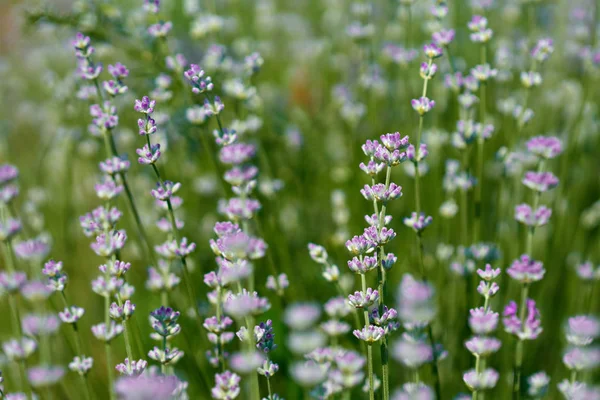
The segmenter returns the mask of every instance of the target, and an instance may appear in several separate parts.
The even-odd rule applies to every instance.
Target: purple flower
[[[94,189],[95,187],[96,194],[101,200],[105,200],[109,201],[113,199],[121,193],[125,188],[121,185],[117,184],[115,180],[107,176],[102,182],[95,184]]]
[[[416,212],[412,212],[411,217],[407,217],[403,219],[404,224],[408,227],[413,229],[417,233],[421,232],[433,222],[433,218],[422,213],[418,214]]]
[[[162,349],[156,346],[147,353],[149,358],[158,362],[163,365],[170,365],[174,364],[178,361],[184,356],[183,352],[176,348],[166,348]]]
[[[528,89],[533,87],[540,86],[542,82],[542,77],[540,73],[535,71],[522,71],[520,75],[521,82],[524,87]]]
[[[461,72],[457,72],[453,74],[446,74],[444,78],[444,82],[445,86],[453,90],[453,91],[458,93],[463,85],[463,76]]]
[[[24,298],[32,302],[42,302],[48,299],[53,292],[53,290],[51,289],[44,283],[41,281],[33,280],[24,284],[21,289],[21,293]]]
[[[435,101],[428,99],[430,98],[424,97],[422,97],[418,99],[413,99],[411,100],[411,104],[414,110],[416,111],[422,116],[431,110],[435,105]]]
[[[0,204],[4,204],[5,205],[10,204],[13,199],[17,197],[19,193],[19,189],[18,186],[12,184],[8,184],[4,186],[0,186]]]
[[[373,177],[375,176],[385,168],[385,164],[383,163],[378,163],[372,160],[371,160],[365,165],[364,163],[360,163],[359,168],[363,171],[368,175]]]
[[[586,281],[600,280],[600,267],[596,268],[594,266],[591,262],[587,261],[587,262],[576,265],[576,272],[579,278]]]
[[[375,325],[364,326],[362,330],[357,330],[359,329],[353,331],[353,335],[358,339],[367,342],[369,345],[380,340],[384,336],[385,332],[383,328]]]
[[[339,296],[330,299],[325,303],[324,307],[325,311],[330,318],[343,318],[347,316],[352,310],[348,303],[344,297]]]
[[[351,271],[358,274],[364,274],[371,270],[375,269],[378,266],[376,257],[365,256],[360,258],[354,257],[348,261],[348,266]]]
[[[376,246],[382,246],[388,243],[392,239],[396,236],[395,230],[385,227],[380,228],[378,231],[377,227],[371,226],[372,227],[365,228],[363,234],[365,238]]]
[[[122,321],[127,320],[132,316],[135,310],[135,305],[130,300],[126,300],[121,307],[117,303],[113,302],[110,306],[109,310],[109,314],[110,318],[118,322],[122,322]]]
[[[12,361],[18,361],[27,359],[37,348],[36,342],[32,339],[25,337],[19,339],[12,339],[8,341],[2,343],[2,349],[7,358]]]
[[[242,375],[246,375],[257,370],[264,363],[265,357],[262,353],[255,351],[250,352],[239,352],[234,354],[230,357],[229,361],[231,368]]]
[[[542,279],[545,273],[542,262],[531,259],[528,255],[524,254],[518,259],[514,261],[508,269],[507,272],[512,278],[522,283],[529,283],[538,281]]]
[[[220,161],[225,164],[237,165],[245,163],[255,156],[256,152],[256,148],[254,145],[243,143],[235,143],[230,145],[222,147],[219,154]]]
[[[173,25],[169,20],[168,22],[162,23],[157,23],[150,26],[149,26],[147,30],[149,35],[154,37],[157,38],[162,38],[166,37],[168,33],[169,33],[173,26]]]
[[[530,171],[526,172],[525,176],[522,181],[524,185],[533,190],[539,192],[545,192],[557,186],[559,182],[558,178],[550,172],[536,172]]]
[[[230,400],[234,399],[238,397],[240,393],[240,384],[241,378],[236,374],[229,371],[225,371],[225,372],[215,375],[215,386],[211,390],[211,394],[214,399],[223,400]]]
[[[30,336],[34,337],[47,336],[56,332],[59,328],[59,319],[53,314],[30,314],[22,317],[22,326],[24,334]]]
[[[287,275],[283,273],[277,276],[269,275],[266,282],[265,287],[270,290],[277,291],[281,294],[283,293],[283,290],[289,287],[289,281]]]
[[[111,76],[116,79],[120,79],[125,78],[129,75],[129,71],[126,66],[118,62],[113,65],[109,65],[108,67],[108,71]]]
[[[135,100],[134,106],[134,110],[141,113],[146,114],[151,114],[154,112],[154,108],[156,104],[156,100],[152,100],[147,96],[143,96],[141,100]]]
[[[329,320],[319,325],[321,330],[327,334],[328,336],[333,337],[344,335],[350,331],[351,329],[350,325],[342,321],[334,320]]]
[[[97,339],[108,343],[118,336],[122,333],[124,329],[122,324],[118,324],[111,320],[108,326],[108,330],[104,323],[98,324],[91,327],[92,333]]]
[[[419,382],[420,383],[405,383],[399,390],[395,391],[391,398],[394,400],[433,400],[436,398],[433,390],[428,386],[424,384]]]
[[[545,206],[542,206],[534,210],[527,204],[520,204],[515,207],[515,219],[519,222],[531,227],[538,227],[546,225],[549,221],[553,211]]]
[[[499,376],[498,372],[493,369],[489,368],[477,373],[474,369],[470,370],[463,375],[463,379],[466,385],[472,390],[476,391],[482,390],[491,389],[495,387],[498,380]]]
[[[501,345],[501,341],[493,337],[479,336],[475,336],[465,342],[465,346],[473,355],[478,357],[482,356],[486,357],[496,352],[500,349]]]
[[[113,157],[100,162],[99,166],[101,171],[108,175],[114,176],[113,175],[126,172],[130,167],[130,163],[128,160],[118,157]]]
[[[213,84],[210,76],[206,76],[204,71],[199,66],[195,64],[191,64],[188,70],[184,71],[184,76],[193,85],[192,92],[198,94],[213,90]]]
[[[157,130],[157,125],[155,119],[151,118],[148,114],[145,119],[142,118],[138,119],[138,124],[139,132],[138,130],[139,135],[143,136],[155,134]]]
[[[88,58],[94,52],[94,48],[89,45],[91,41],[89,37],[79,32],[75,35],[75,39],[71,43],[75,50],[75,53],[78,58]]]
[[[375,243],[369,240],[363,235],[358,235],[360,236],[355,236],[349,240],[345,243],[346,247],[351,254],[359,255],[362,254],[368,254],[372,252],[375,247]]]
[[[418,51],[414,49],[405,49],[399,46],[392,43],[388,43],[383,47],[383,51],[384,55],[397,65],[408,66],[418,55]]]
[[[585,347],[574,347],[563,355],[563,362],[567,368],[571,370],[582,371],[591,370],[597,368],[600,364],[600,348],[596,346],[589,346]]]
[[[554,51],[553,40],[549,38],[541,38],[536,44],[532,50],[531,55],[533,59],[541,63],[547,60]]]
[[[261,258],[265,255],[267,244],[262,239],[250,236],[243,231],[239,231],[219,238],[215,241],[211,241],[211,247],[216,255],[225,257],[228,260],[253,259]]]
[[[501,268],[494,269],[490,264],[486,264],[485,266],[485,270],[479,269],[476,271],[479,276],[483,279],[487,281],[491,281],[499,276],[501,272]]]
[[[32,387],[37,388],[46,387],[54,384],[58,382],[64,376],[65,372],[64,368],[59,366],[39,366],[27,369],[27,375],[28,379]]]
[[[7,218],[4,222],[0,222],[0,241],[9,241],[14,237],[21,231],[22,227],[20,220],[11,218]]]
[[[423,365],[432,361],[433,359],[433,351],[431,346],[424,342],[410,338],[409,336],[405,334],[400,341],[396,342],[393,346],[392,355],[395,359],[407,367],[413,369],[418,369]]]
[[[574,346],[586,346],[592,343],[596,338],[600,337],[600,321],[592,317],[584,315],[573,317],[568,319],[568,324],[566,334],[567,341]]]
[[[379,298],[379,292],[371,288],[367,288],[366,292],[361,291],[357,291],[353,294],[348,295],[348,301],[349,305],[358,309],[364,309],[368,308],[376,302]]]
[[[92,243],[91,246],[92,250],[98,255],[104,257],[109,257],[116,253],[116,252],[124,247],[127,236],[124,230],[119,230],[107,234],[103,233],[96,237],[96,242]]]
[[[258,368],[257,371],[259,374],[269,378],[275,375],[279,369],[279,366],[268,359],[263,362],[263,366]]]
[[[160,308],[156,309],[150,313],[150,320],[152,327],[160,336],[165,337],[175,336],[179,333],[181,329],[179,324],[176,323],[180,315],[178,311],[173,310],[172,308],[168,307],[161,306]]]
[[[17,257],[23,260],[32,261],[40,261],[45,258],[48,254],[50,250],[50,246],[43,237],[31,239],[14,244],[14,251]]]
[[[504,316],[503,322],[506,332],[517,335],[520,340],[532,340],[537,338],[542,331],[539,309],[538,311],[535,301],[531,299],[527,299],[524,325],[517,316],[517,305],[513,300],[506,306],[503,314]]]
[[[19,175],[19,170],[14,166],[10,164],[4,164],[0,165],[0,186],[2,186],[13,181],[17,179]]]
[[[448,29],[450,30],[441,30],[433,33],[432,35],[432,39],[435,44],[442,47],[448,46],[454,39],[455,35],[455,31],[452,29]]]
[[[321,309],[319,305],[315,303],[294,303],[286,308],[283,318],[284,322],[293,330],[304,331],[314,326],[314,325],[319,319],[321,315]]]
[[[267,298],[259,297],[257,292],[249,292],[244,289],[242,293],[229,295],[224,301],[223,307],[225,312],[235,318],[242,318],[251,315],[258,315],[270,309],[271,305]]]
[[[119,378],[115,384],[115,390],[120,399],[125,400],[138,400],[142,399],[165,400],[169,400],[173,398],[173,394],[177,389],[180,382],[176,376],[172,375],[168,376],[154,375],[129,376],[124,376]]]
[[[543,158],[547,159],[551,159],[556,157],[563,152],[563,148],[562,141],[555,137],[537,136],[530,139],[527,143],[527,150],[531,153]]]
[[[409,144],[409,137],[407,136],[402,137],[402,135],[398,132],[393,133],[389,133],[380,136],[381,143],[387,150],[391,151],[400,149],[401,150],[407,148]],[[377,144],[377,140],[370,143],[374,143]]]
[[[128,89],[128,87],[119,81],[110,80],[108,81],[104,81],[103,83],[103,87],[106,92],[112,96],[117,96],[117,95],[126,93]]]
[[[438,68],[436,64],[431,63],[423,62],[420,67],[420,71],[419,71],[421,79],[430,79],[434,77],[436,73]]]
[[[181,183],[174,183],[170,181],[166,180],[167,181],[157,183],[157,189],[151,189],[151,193],[154,198],[161,201],[166,201],[171,198],[172,195],[178,191],[181,186]]]
[[[364,198],[369,201],[373,200],[387,204],[388,201],[396,199],[402,196],[402,187],[397,185],[392,182],[387,186],[381,183],[376,184],[372,186],[366,185],[360,191]]]
[[[402,151],[403,147],[394,150],[390,150],[384,146],[378,145],[379,146],[375,149],[373,157],[377,160],[386,164],[389,166],[395,166],[405,161],[407,157],[406,152]]]
[[[369,215],[365,215],[365,220],[369,226],[378,226],[379,224],[379,216],[376,214],[373,214]],[[383,221],[383,225],[385,226],[389,225],[392,219],[392,216],[388,215],[386,215]]]
[[[98,104],[94,104],[90,106],[90,114],[93,118],[92,123],[97,129],[101,131],[105,129],[110,130],[116,128],[118,125],[119,119],[117,115],[117,111],[115,106],[110,103],[109,101],[105,101],[101,106]]]
[[[472,331],[477,334],[487,334],[495,330],[497,326],[499,318],[499,314],[488,309],[488,311],[482,307],[478,307],[480,308],[470,309],[469,325]]]
[[[27,275],[23,272],[16,271],[11,273],[4,272],[0,272],[0,289],[5,292],[9,293],[13,293],[18,291],[24,286],[27,281]]]
[[[484,43],[489,41],[492,37],[493,33],[491,29],[487,28],[488,24],[487,18],[478,15],[474,15],[468,25],[469,30],[472,32],[470,36],[471,40],[474,42]]]
[[[545,372],[541,371],[529,376],[527,380],[528,384],[528,395],[529,395],[535,398],[540,398],[544,397],[547,392],[550,380],[550,378]]]
[[[145,360],[141,359],[136,361],[134,360],[130,360],[126,358],[123,363],[121,363],[116,366],[116,370],[122,375],[133,377],[139,376],[143,373],[146,368],[148,364]]]
[[[76,306],[72,306],[67,308],[66,308],[61,312],[58,313],[60,320],[64,323],[75,324],[83,315],[85,311],[84,309]]]
[[[489,282],[481,281],[477,288],[478,293],[479,293],[486,298],[489,298],[495,296],[499,290],[499,287],[497,283],[493,282]]]
[[[80,356],[75,356],[72,362],[69,363],[69,369],[72,371],[77,373],[82,376],[85,376],[93,366],[93,358],[91,357]]]
[[[427,57],[431,60],[442,56],[443,54],[443,50],[434,43],[429,43],[431,44],[425,44],[423,48],[423,50],[426,56]]]
[[[379,142],[376,140],[370,141],[372,140],[367,140],[366,143],[361,146],[362,149],[364,153],[367,157],[374,157],[376,151],[380,146]]]
[[[421,143],[417,152],[415,148],[413,145],[409,145],[406,152],[407,158],[409,160],[413,162],[420,162],[426,158],[428,154],[427,145],[423,143]]]
[[[159,12],[160,6],[160,0],[144,0],[144,4],[143,7],[145,11],[151,13],[156,14]]]
[[[223,200],[219,202],[219,212],[226,214],[228,218],[233,219],[251,219],[254,214],[261,209],[261,205],[259,201],[254,199],[244,199],[237,197],[227,200]]]
[[[483,65],[478,65],[471,69],[471,75],[480,82],[485,82],[492,78],[496,77],[498,70],[494,69],[488,64],[481,64]]]
[[[434,290],[432,286],[425,282],[417,281],[409,274],[405,274],[402,279],[398,293],[398,314],[405,326],[424,325],[428,324],[433,318],[435,314]]]
[[[80,217],[80,224],[83,229],[84,234],[89,237],[93,235],[97,235],[102,233],[107,229],[113,229],[117,222],[121,218],[122,214],[118,209],[114,207],[110,210],[102,206],[100,206],[92,211],[92,212]]]
[[[160,144],[154,144],[149,147],[148,145],[144,145],[142,148],[136,149],[136,153],[141,157],[137,158],[139,163],[145,165],[150,165],[156,163],[160,157],[161,154],[160,149]]]

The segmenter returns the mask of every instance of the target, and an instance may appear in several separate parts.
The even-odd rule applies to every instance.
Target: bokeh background
[[[253,105],[223,94],[225,122],[245,128],[247,138],[258,145],[259,198],[263,206],[254,226],[269,245],[268,256],[256,263],[258,289],[264,293],[264,283],[268,274],[287,273],[291,284],[284,297],[272,297],[273,308],[264,316],[274,321],[279,349],[272,354],[281,367],[280,379],[274,381],[275,390],[288,399],[301,398],[301,389],[287,376],[291,360],[302,358],[285,345],[288,331],[282,317],[286,306],[296,301],[324,302],[336,293],[307,254],[308,242],[323,243],[342,270],[349,258],[343,242],[364,229],[363,215],[372,211],[358,191],[368,181],[357,165],[364,160],[359,145],[367,139],[395,131],[414,137],[419,119],[409,102],[420,95],[422,82],[417,71],[422,56],[407,64],[395,62],[382,50],[388,42],[417,49],[429,40],[435,24],[429,12],[431,1],[417,1],[409,7],[394,1],[376,1],[371,19],[376,33],[368,44],[351,40],[346,29],[353,19],[349,0],[221,0],[214,3],[223,23],[221,30],[205,32],[198,28],[205,4],[195,0],[163,1],[163,16],[174,24],[167,51],[145,34],[147,23],[139,1],[39,2],[4,0],[0,5],[0,161],[19,166],[21,194],[16,203],[26,221],[26,236],[48,235],[52,243],[51,257],[64,261],[70,280],[69,295],[74,303],[87,309],[80,328],[86,333],[85,348],[96,360],[90,377],[97,393],[105,393],[104,347],[89,334],[90,326],[103,320],[103,300],[89,288],[101,261],[89,248],[89,240],[82,233],[77,219],[97,205],[93,186],[98,177],[97,165],[103,158],[102,143],[87,133],[90,99],[82,99],[70,40],[78,30],[90,36],[96,49],[95,59],[106,65],[119,61],[130,67],[129,92],[117,101],[120,121],[115,136],[119,148],[133,160],[139,143],[133,100],[151,92],[159,73],[173,74],[164,65],[165,52],[184,54],[189,62],[202,63],[214,42],[226,45],[223,62],[240,59],[257,50],[265,63],[252,82],[259,96]],[[597,44],[598,4],[593,1],[495,2],[488,16],[494,35],[489,52],[492,64],[508,78],[489,84],[488,113],[497,130],[486,146],[484,191],[483,240],[496,243],[502,254],[496,265],[504,269],[524,251],[525,233],[513,218],[514,204],[527,200],[520,178],[527,165],[509,162],[502,151],[522,152],[524,140],[534,135],[554,135],[562,138],[566,151],[548,166],[561,180],[560,186],[542,199],[555,210],[550,225],[537,231],[534,245],[537,258],[544,261],[547,276],[529,292],[540,306],[544,331],[540,338],[526,343],[525,374],[545,369],[554,379],[549,398],[559,398],[555,385],[569,374],[560,361],[566,344],[562,328],[568,316],[600,311],[599,289],[577,277],[574,266],[585,259],[600,264],[599,234],[600,204],[599,68],[584,64],[580,55],[583,47]],[[476,294],[465,278],[452,273],[449,266],[461,241],[459,219],[440,216],[440,205],[449,198],[442,185],[446,160],[462,156],[450,143],[459,112],[454,93],[444,86],[442,75],[450,69],[445,57],[428,93],[438,104],[427,117],[423,139],[429,145],[428,172],[422,180],[423,208],[435,221],[424,235],[426,269],[437,289],[439,312],[432,329],[450,353],[439,365],[446,398],[465,390],[461,373],[472,366],[472,358],[460,343],[467,315],[466,300]],[[184,234],[199,245],[189,263],[201,310],[208,310],[202,275],[216,267],[209,244],[223,188],[220,173],[209,156],[217,147],[200,139],[216,128],[214,120],[198,127],[186,120],[187,90],[175,80],[171,98],[157,105],[161,118],[161,138],[167,147],[161,167],[165,175],[182,183]],[[417,271],[414,233],[400,221],[414,209],[414,183],[407,168],[396,168],[391,179],[403,187],[404,196],[388,209],[398,236],[391,247],[400,260],[387,277],[394,288],[404,273]],[[531,92],[530,104],[536,115],[519,136],[506,102],[523,97],[518,74],[527,67],[530,44],[542,37],[553,37],[556,51],[542,69],[544,84]],[[140,317],[159,305],[161,299],[145,290],[146,264],[134,238],[134,222],[126,212],[121,224],[131,235],[122,257],[132,263],[129,281],[138,288],[134,297]],[[471,3],[461,0],[451,3],[448,21],[458,34],[451,47],[458,69],[466,71],[479,62],[478,46],[469,41],[466,24],[473,13]],[[149,189],[155,184],[149,170],[134,162],[128,175],[152,243],[161,242]],[[512,351],[502,351],[489,361],[501,372],[501,382],[489,398],[508,398]],[[181,370],[196,398],[208,398],[191,356],[183,358]],[[54,340],[53,357],[63,366],[72,358],[72,345],[63,328]],[[518,295],[518,286],[503,274],[500,293],[491,306],[497,310]],[[53,392],[60,399],[81,399],[72,373]],[[142,356],[151,348],[150,327],[142,316],[135,321],[145,340],[136,351]],[[219,94],[228,75],[227,68],[207,69]],[[395,385],[410,380],[410,373],[394,362],[392,375]],[[187,351],[186,341],[204,340],[204,333],[183,322],[190,332],[179,346]],[[183,309],[187,302],[175,291],[171,300]],[[115,341],[117,360],[124,358],[122,341]],[[10,337],[8,324],[0,324],[0,338]],[[506,350],[512,346],[512,337],[500,332]],[[340,95],[339,85],[343,85],[350,95]],[[343,342],[353,347],[351,334]],[[598,373],[587,378],[598,383]],[[0,309],[9,310],[4,298]]]

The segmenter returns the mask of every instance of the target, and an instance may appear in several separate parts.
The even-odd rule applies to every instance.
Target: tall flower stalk
[[[487,368],[486,362],[488,357],[500,350],[501,341],[488,335],[494,331],[498,324],[499,314],[493,311],[490,306],[490,299],[497,294],[499,287],[494,280],[499,276],[501,272],[499,268],[493,269],[490,264],[486,264],[485,269],[478,269],[477,273],[482,279],[477,288],[478,292],[484,299],[483,307],[474,308],[470,310],[469,325],[472,331],[475,335],[465,342],[465,346],[475,358],[475,368],[468,371],[462,376],[465,383],[472,391],[472,400],[484,400],[484,391],[491,389],[496,385],[499,375],[497,371],[491,368]]]
[[[90,112],[95,119],[89,130],[92,135],[99,137],[104,141],[105,155],[108,159],[120,158],[112,132],[118,123],[118,117],[115,109],[106,98],[98,79],[103,69],[102,65],[94,62],[92,56],[96,49],[90,45],[90,38],[79,32],[72,43],[79,63],[79,73],[84,80],[91,81],[96,89],[97,98],[102,101],[102,105],[93,105]],[[135,221],[141,246],[151,264],[156,265],[156,260],[149,240],[142,222],[124,171],[115,171],[123,186],[131,213]],[[113,98],[126,92],[128,88],[123,82],[124,78],[128,76],[129,72],[122,64],[117,63],[108,67],[113,79],[103,83],[104,90]]]
[[[412,106],[419,116],[416,143],[407,150],[408,157],[414,166],[415,190],[415,211],[411,217],[404,220],[405,224],[410,227],[416,232],[419,273],[422,279],[426,279],[426,274],[423,259],[423,251],[422,232],[432,221],[432,217],[422,212],[421,195],[421,173],[420,164],[428,154],[427,146],[421,143],[421,137],[423,129],[424,117],[435,105],[435,102],[427,97],[428,82],[435,76],[438,67],[433,61],[443,55],[443,50],[434,43],[424,45],[423,51],[428,61],[421,64],[420,71],[420,75],[423,80],[423,86],[421,97],[411,101]],[[435,389],[438,397],[441,397],[441,386],[437,363],[437,355],[434,348],[432,365],[435,382]],[[431,324],[427,325],[427,335],[432,347],[435,347]]]
[[[545,273],[542,262],[533,259],[534,254],[533,241],[536,229],[547,224],[552,214],[552,210],[539,204],[542,193],[549,191],[558,185],[558,179],[550,172],[544,171],[547,160],[557,157],[562,151],[562,144],[556,137],[535,137],[527,142],[527,150],[539,159],[537,171],[530,171],[525,173],[522,183],[533,192],[533,206],[526,203],[515,206],[515,219],[527,228],[525,252],[519,259],[515,260],[507,271],[510,276],[521,284],[520,305],[512,301],[507,305],[504,311],[504,323],[506,331],[517,336],[513,374],[513,399],[519,399],[521,395],[521,378],[524,347],[524,341],[536,339],[542,331],[539,313],[534,300],[529,298],[529,290],[531,283],[540,281]]]

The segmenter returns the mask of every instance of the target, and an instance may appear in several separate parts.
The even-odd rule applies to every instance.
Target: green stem
[[[367,351],[368,369],[369,391],[369,399],[374,400],[374,381],[373,368],[372,345],[369,343],[367,343]],[[370,327],[369,315],[369,311],[365,307],[364,312],[365,327]],[[361,278],[362,290],[365,294],[367,290],[366,279],[365,274],[361,274]]]
[[[269,377],[266,377],[267,382],[268,394],[268,400],[273,400],[272,391]]]
[[[474,216],[474,242],[478,243],[482,235],[481,231],[482,201],[482,195],[484,163],[484,141],[483,132],[486,119],[486,82],[484,81],[480,83],[480,106],[479,115],[481,123],[481,131],[478,136],[477,141],[478,148],[477,161],[478,165],[477,170],[477,185],[475,189]],[[486,46],[484,43],[481,47],[481,64],[486,65]]]

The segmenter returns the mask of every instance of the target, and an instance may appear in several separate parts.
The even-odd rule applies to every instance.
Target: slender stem
[[[163,336],[162,347],[163,345],[163,351],[166,355],[167,347],[167,340],[166,336]],[[161,373],[164,375],[166,375],[166,365],[165,363],[161,363]]]
[[[519,338],[516,345],[515,356],[515,360],[513,376],[513,399],[520,399],[520,385],[521,375],[523,356],[523,347],[524,343],[522,339]],[[521,294],[519,312],[519,319],[522,325],[524,321],[527,308],[527,301],[529,288],[529,284],[525,283],[521,289]]]
[[[373,367],[372,346],[369,342],[367,345],[368,375],[369,385],[369,399],[374,400],[374,384]],[[365,327],[370,327],[369,315],[369,311],[365,307],[364,312]],[[367,290],[366,279],[365,274],[361,274],[361,278],[362,290],[365,294]]]
[[[481,123],[481,130],[479,133],[477,140],[478,149],[477,160],[478,164],[477,171],[478,176],[475,191],[474,214],[474,242],[478,242],[482,236],[481,232],[482,200],[482,195],[484,163],[484,141],[483,132],[486,119],[486,82],[482,81],[480,84],[480,108],[479,115]],[[482,43],[481,50],[481,64],[486,65],[486,45]]]
[[[269,377],[267,375],[266,380],[267,380],[268,396],[268,400],[273,400],[272,391]]]

